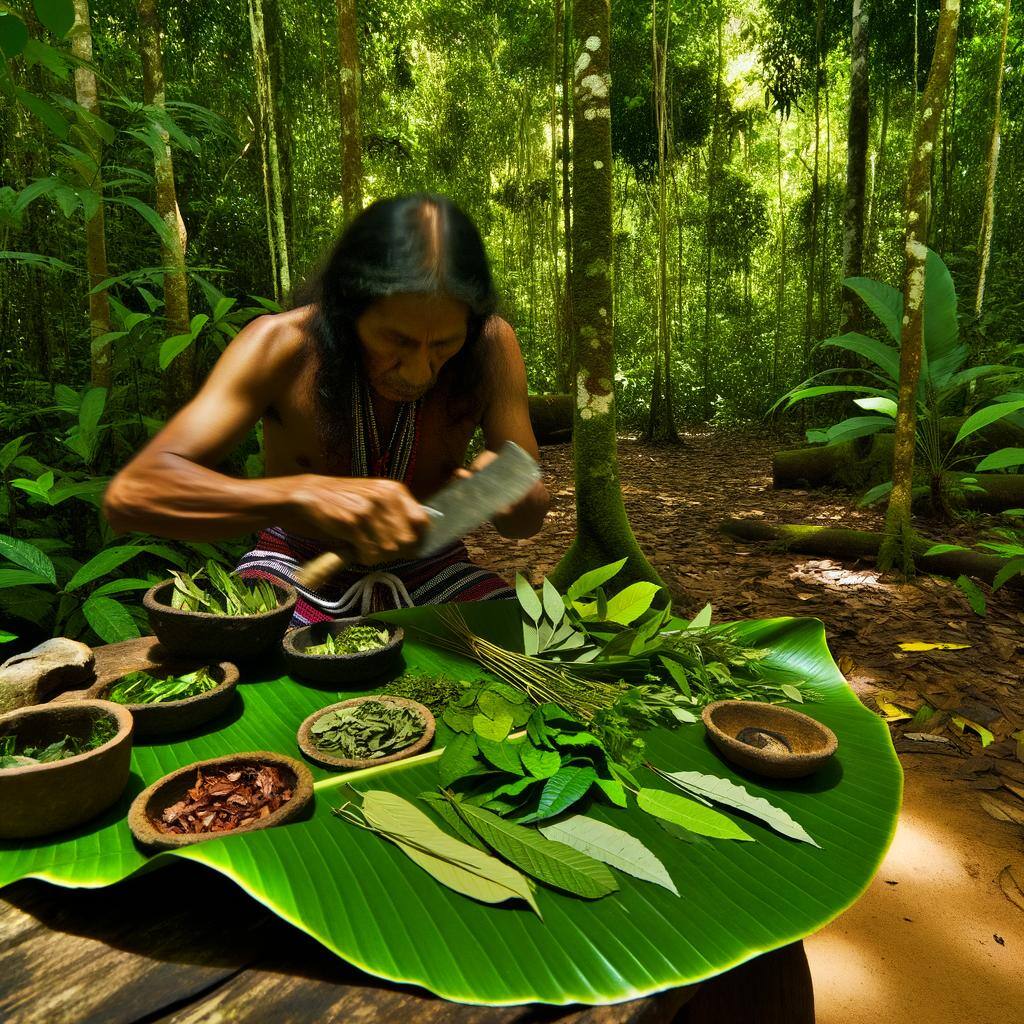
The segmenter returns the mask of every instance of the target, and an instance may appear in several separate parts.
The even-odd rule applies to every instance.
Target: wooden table
[[[101,890],[72,890],[29,879],[0,890],[0,1020],[8,1024],[132,1024],[221,1022],[267,1024],[415,1021],[419,1024],[520,1024],[527,1021],[578,1024],[801,1024],[814,1021],[811,981],[801,942],[761,957],[707,983],[609,1007],[557,1007],[530,1005],[501,1008],[461,1005],[440,1000],[419,989],[381,982],[352,968],[273,915],[224,878],[197,865],[182,863],[154,871]]]

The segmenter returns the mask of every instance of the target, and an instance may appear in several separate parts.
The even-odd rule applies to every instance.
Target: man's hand
[[[500,534],[511,539],[533,536],[540,528],[549,504],[549,495],[542,482],[538,480],[521,500],[506,507],[494,515],[491,520]],[[456,469],[452,478],[467,478],[479,471],[497,459],[498,455],[493,451],[484,449],[471,463],[469,467]]]
[[[290,512],[284,525],[295,532],[337,542],[340,550],[351,560],[367,565],[409,557],[428,526],[429,518],[404,484],[393,480],[378,478],[342,478],[308,474],[291,478]]]

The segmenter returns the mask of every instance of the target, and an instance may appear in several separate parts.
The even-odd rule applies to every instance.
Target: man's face
[[[444,363],[457,353],[466,340],[468,309],[464,303],[442,296],[409,294],[389,297],[376,302],[360,316],[355,325],[362,344],[364,367],[370,385],[381,397],[395,401],[413,401],[433,387]]]

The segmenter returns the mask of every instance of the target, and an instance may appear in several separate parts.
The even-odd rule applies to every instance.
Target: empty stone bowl
[[[143,601],[151,627],[161,643],[169,652],[191,658],[217,660],[224,658],[235,660],[250,658],[263,652],[277,643],[288,627],[297,598],[294,587],[275,581],[270,581],[282,602],[272,611],[250,615],[230,616],[172,608],[170,602],[174,579],[168,579],[156,585],[145,594]]]
[[[202,725],[226,711],[233,698],[239,675],[237,667],[228,661],[207,665],[211,676],[218,683],[216,687],[198,695],[178,700],[145,704],[122,704],[130,711],[135,722],[135,734],[137,738],[167,735],[187,731]],[[194,662],[168,661],[147,669],[149,674],[161,678],[173,675],[180,676],[204,666]],[[96,683],[88,690],[88,697],[105,700],[122,677]]]
[[[356,697],[321,708],[306,718],[299,728],[297,736],[298,745],[308,759],[319,766],[331,769],[359,769],[393,762],[411,757],[428,749],[434,738],[436,726],[435,718],[429,709],[419,702],[402,697],[383,694]],[[316,745],[311,730],[315,722],[322,716],[330,712],[366,701],[375,701],[394,704],[409,708],[418,714],[424,723],[424,731],[420,738],[405,748],[380,758],[358,759],[346,759],[321,749]]]
[[[125,707],[107,701],[85,700],[76,702],[43,705],[16,710],[0,717],[0,736],[15,735],[20,745],[44,746],[68,735],[84,739],[89,736],[96,720],[102,717],[113,718],[116,728],[114,737],[92,750],[55,761],[0,770],[0,839],[25,839],[49,835],[78,825],[103,812],[118,800],[129,781],[133,728],[132,715]]]
[[[331,684],[337,688],[358,688],[364,681],[378,677],[392,670],[398,662],[405,632],[394,624],[374,621],[371,617],[356,617],[312,624],[288,631],[282,641],[284,656],[290,674],[321,683]],[[328,635],[338,636],[350,626],[367,625],[388,631],[390,638],[385,646],[371,651],[340,655],[312,655],[305,653],[307,648],[324,643]]]
[[[166,775],[142,791],[133,801],[128,813],[128,825],[138,843],[152,848],[175,849],[212,839],[241,834],[284,824],[299,817],[313,799],[313,778],[308,768],[296,759],[272,752],[258,751],[233,754],[192,763]],[[275,811],[233,830],[185,834],[165,833],[154,826],[153,820],[161,817],[165,809],[179,801],[196,784],[198,771],[220,770],[249,765],[256,766],[268,765],[279,769],[292,787],[292,797]]]
[[[824,765],[835,753],[839,742],[832,730],[805,714],[778,705],[748,701],[723,700],[709,704],[703,709],[702,716],[710,740],[726,760],[741,768],[763,776],[775,778],[796,778],[811,774]]]

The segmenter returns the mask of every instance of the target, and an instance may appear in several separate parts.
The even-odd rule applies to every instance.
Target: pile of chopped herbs
[[[423,736],[426,726],[421,716],[408,707],[389,701],[368,700],[328,712],[316,719],[310,730],[314,743],[318,749],[335,757],[350,760],[369,760],[381,758],[397,753],[413,744]]]
[[[86,738],[66,735],[44,746],[23,745],[19,746],[17,736],[11,734],[0,737],[0,770],[55,762],[93,750],[113,739],[117,732],[116,720],[105,715],[94,720],[90,733]]]
[[[431,675],[412,672],[407,672],[385,686],[381,692],[386,695],[397,696],[417,701],[425,706],[437,716],[441,715],[449,705],[458,700],[472,684],[444,675]]]
[[[318,656],[332,656],[365,653],[385,647],[390,642],[390,634],[387,629],[366,625],[352,625],[336,635],[328,634],[323,643],[310,646],[303,651],[304,654]]]
[[[245,581],[235,574],[227,572],[219,563],[212,559],[207,562],[205,569],[192,574],[172,571],[174,582],[171,598],[171,607],[187,611],[234,616],[259,614],[274,610],[280,604],[278,592],[267,580]],[[209,587],[199,586],[205,575]]]
[[[211,674],[207,666],[181,676],[157,677],[146,671],[133,672],[121,678],[107,693],[106,699],[125,705],[165,703],[183,700],[200,695],[217,687],[219,683]]]
[[[277,767],[270,765],[247,765],[234,768],[197,771],[196,780],[181,800],[166,808],[160,817],[150,819],[156,829],[164,833],[181,835],[232,831],[267,817],[292,798],[293,788]]]

